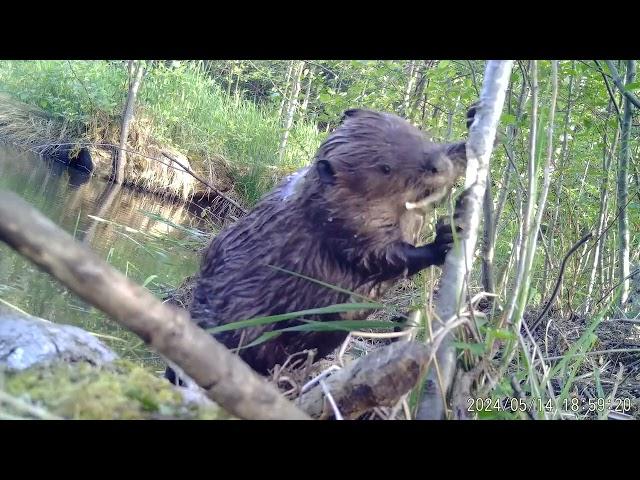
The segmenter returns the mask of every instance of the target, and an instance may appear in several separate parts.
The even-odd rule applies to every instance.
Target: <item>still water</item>
[[[183,204],[164,201],[159,197],[124,188],[115,188],[107,182],[66,167],[58,162],[45,160],[36,155],[0,144],[0,189],[10,190],[20,195],[59,226],[87,245],[110,264],[139,284],[143,284],[160,298],[166,291],[179,285],[185,277],[197,270],[198,256],[195,250],[206,236],[207,226]],[[0,242],[0,302],[13,305],[29,313],[55,322],[75,325],[102,336],[102,340],[121,355],[156,369],[161,369],[161,364],[157,357],[146,349],[138,338],[116,325],[103,314],[81,300],[50,276]]]

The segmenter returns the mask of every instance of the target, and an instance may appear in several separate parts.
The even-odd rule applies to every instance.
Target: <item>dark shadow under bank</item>
[[[244,214],[226,199],[208,190],[197,191],[186,200],[172,193],[144,188],[135,182],[125,181],[122,186],[131,190],[155,196],[167,201],[178,204],[184,204],[190,212],[200,217],[209,216],[219,223],[229,220],[233,221]],[[90,181],[92,175],[98,175],[105,180],[110,181],[111,177],[103,172],[99,173],[96,169],[96,163],[87,147],[83,147],[78,151],[69,143],[52,147],[51,153],[40,156],[46,160],[52,160],[67,166],[70,183],[75,186],[80,186]]]

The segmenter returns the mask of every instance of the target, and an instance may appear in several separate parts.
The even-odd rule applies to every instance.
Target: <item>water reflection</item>
[[[139,284],[148,282],[147,288],[156,294],[177,285],[197,268],[198,259],[192,248],[184,247],[191,237],[181,227],[205,229],[200,219],[189,212],[185,205],[163,201],[158,197],[115,186],[53,161],[45,161],[31,153],[0,145],[0,188],[13,191],[21,196],[77,239],[86,243],[99,255]],[[95,333],[119,337],[124,341],[106,340],[109,345],[130,357],[153,363],[154,356],[140,347],[138,339],[111,322],[28,261],[0,243],[0,298],[34,315],[58,322],[77,325]]]

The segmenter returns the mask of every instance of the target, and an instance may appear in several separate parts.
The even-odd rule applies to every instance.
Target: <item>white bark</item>
[[[121,127],[120,146],[118,153],[114,159],[112,174],[112,178],[115,183],[122,184],[124,180],[124,176],[126,164],[126,144],[128,139],[129,129],[131,123],[134,117],[135,103],[137,94],[142,78],[144,71],[144,65],[142,61],[138,61],[134,66],[134,61],[130,61],[128,66],[129,76],[129,89]]]
[[[447,256],[444,264],[436,309],[437,317],[443,320],[453,317],[459,309],[462,293],[466,291],[465,285],[469,271],[473,263],[474,253],[481,216],[482,202],[486,185],[490,157],[492,152],[498,122],[502,111],[513,62],[509,61],[489,61],[486,67],[480,105],[476,113],[467,144],[467,165],[465,187],[469,192],[468,214],[470,221],[468,238],[453,248]],[[442,343],[436,355],[442,386],[441,390],[435,370],[431,370],[428,378],[424,396],[420,404],[417,419],[442,419],[445,415],[444,401],[455,374],[455,348],[452,344],[453,333],[449,333]]]
[[[550,268],[555,268],[556,264],[554,260],[556,256],[554,251],[555,239],[555,228],[560,210],[560,204],[561,194],[564,178],[564,174],[568,160],[568,155],[569,151],[568,144],[568,135],[571,117],[570,117],[573,104],[572,100],[573,96],[573,84],[574,78],[572,75],[569,80],[564,126],[562,147],[560,159],[556,164],[556,170],[560,172],[560,177],[556,182],[556,201],[553,218],[548,228],[549,248],[545,260],[542,283],[541,296],[545,299],[547,287],[547,279]]]
[[[602,238],[606,221],[609,190],[608,186],[609,182],[609,172],[612,160],[616,149],[619,136],[619,130],[616,126],[613,143],[611,148],[608,152],[605,144],[603,163],[603,177],[601,182],[600,195],[600,208],[598,224],[595,238],[597,239],[595,244],[591,270],[586,299],[583,313],[588,313],[592,299],[592,294],[595,284],[596,275],[598,266],[601,262],[601,246],[604,246],[605,238]],[[605,143],[606,141],[606,133],[605,135]]]
[[[544,167],[543,188],[540,199],[538,203],[536,216],[529,235],[530,244],[527,250],[526,267],[524,281],[523,296],[528,294],[530,279],[530,274],[536,249],[539,229],[546,204],[547,197],[550,184],[550,168],[553,151],[553,134],[558,88],[557,61],[552,61],[552,94],[548,127],[547,148],[547,156]],[[530,196],[534,192],[529,192]]]
[[[306,89],[304,99],[302,104],[301,109],[302,112],[306,112],[309,103],[312,83],[314,75],[312,65],[309,69]]]
[[[513,323],[515,309],[519,299],[522,288],[522,284],[525,277],[527,253],[529,242],[530,227],[533,214],[535,191],[535,149],[537,141],[538,103],[537,62],[533,60],[531,70],[532,94],[532,105],[531,126],[529,146],[528,185],[528,191],[526,207],[522,215],[519,237],[521,241],[518,247],[519,248],[516,278],[510,294],[510,299],[507,311],[504,317],[508,323]]]
[[[279,108],[278,118],[281,119],[283,115],[284,108],[287,101],[291,80],[291,76],[293,71],[294,63],[296,62],[291,61],[288,69],[285,83],[285,87],[283,91],[281,102]]]
[[[408,114],[411,91],[415,82],[417,70],[415,60],[410,62],[409,67],[408,78],[403,100],[402,109],[402,114],[407,117]]]
[[[303,61],[298,61],[294,74],[292,89],[287,108],[287,112],[284,129],[279,148],[278,155],[280,163],[284,157],[284,156],[288,139],[298,104],[298,98],[301,87],[301,78],[305,62]]]
[[[632,99],[625,94],[623,124],[622,122],[620,153],[618,169],[618,189],[617,208],[622,210],[619,215],[618,220],[618,229],[620,260],[619,267],[619,277],[622,284],[622,292],[620,300],[620,306],[624,305],[629,295],[630,284],[629,273],[630,275],[629,252],[630,234],[629,229],[627,205],[628,193],[628,175],[630,155],[630,142],[632,103]],[[629,60],[627,63],[626,82],[626,86],[633,82],[635,78],[636,68],[635,60]]]

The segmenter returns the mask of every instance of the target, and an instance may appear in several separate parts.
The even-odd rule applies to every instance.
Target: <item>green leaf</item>
[[[491,335],[495,338],[501,340],[516,340],[517,338],[516,334],[510,330],[498,328],[496,328],[489,331]]]
[[[454,346],[459,349],[468,350],[473,354],[479,356],[485,353],[486,349],[485,344],[479,343],[454,342],[453,342]]]
[[[632,91],[640,89],[640,81],[636,82],[633,82],[624,86],[624,89],[628,91]]]
[[[375,308],[384,309],[384,305],[371,302],[369,298],[363,295],[360,295],[356,293],[330,284],[298,273],[272,265],[267,265],[271,268],[294,276],[308,280],[312,282],[342,293],[345,293],[361,299],[368,303],[370,305],[375,305]]]
[[[252,342],[239,348],[240,350],[255,346],[268,341],[281,335],[282,331],[270,331],[264,333]]]
[[[142,286],[143,288],[147,286],[153,279],[157,278],[157,275],[153,274],[155,275],[150,275],[150,276],[146,278]]]
[[[507,113],[503,114],[501,119],[501,123],[506,125],[515,124],[516,120],[516,116],[511,114],[505,114]]]
[[[390,330],[398,325],[393,322],[383,321],[369,321],[365,320],[359,321],[346,320],[326,321],[327,322],[308,320],[301,320],[306,323],[303,325],[298,325],[286,328],[278,331],[350,331],[366,329],[385,329]]]
[[[229,323],[224,325],[207,329],[208,332],[213,334],[228,331],[274,323],[297,318],[307,315],[317,315],[338,313],[370,309],[375,309],[374,304],[368,303],[346,303],[344,304],[339,304],[326,307],[311,309],[283,314],[261,317]]]

